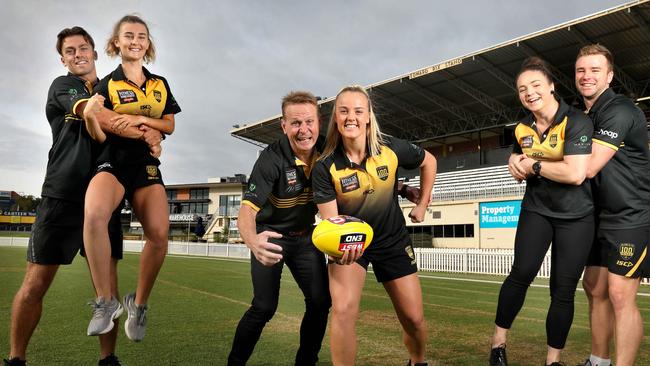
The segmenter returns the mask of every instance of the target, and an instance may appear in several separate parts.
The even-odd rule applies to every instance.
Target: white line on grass
[[[418,276],[421,278],[435,279],[455,281],[468,282],[484,283],[497,284],[502,284],[504,281],[487,280],[473,279],[453,277],[448,277],[428,275],[419,274]],[[213,257],[200,257],[200,258],[220,260],[226,261],[239,262],[249,262],[244,259],[236,259]],[[549,288],[549,285],[531,284],[530,287]],[[197,258],[196,256],[178,255],[172,255],[176,257],[191,258]],[[650,297],[650,293],[646,293],[638,292],[637,296]],[[578,287],[577,290],[584,292],[583,288]],[[374,273],[371,269],[367,271]]]
[[[464,278],[448,277],[439,276],[425,275],[419,274],[420,279],[421,278],[438,279],[454,281],[469,282],[484,283],[497,284],[501,284],[504,282],[502,281],[487,280],[473,279]],[[549,285],[531,284],[530,287],[549,288]],[[650,293],[640,293],[640,292],[636,294],[639,296],[650,297]],[[578,291],[583,291],[584,293],[584,288],[577,288]]]

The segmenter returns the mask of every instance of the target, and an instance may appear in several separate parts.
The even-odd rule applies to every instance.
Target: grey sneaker
[[[136,296],[133,292],[125,296],[123,300],[128,315],[124,326],[127,337],[131,340],[137,342],[141,341],[144,337],[146,332],[147,318],[146,316],[148,308],[146,304],[142,305],[136,305],[134,301]]]
[[[110,301],[106,302],[104,298],[99,298],[90,304],[93,306],[93,315],[87,329],[87,335],[94,336],[105,334],[111,331],[114,325],[113,320],[119,318],[123,311],[122,306],[116,298],[112,297]]]

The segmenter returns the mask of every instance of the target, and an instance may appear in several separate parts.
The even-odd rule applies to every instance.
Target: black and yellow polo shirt
[[[49,88],[46,106],[46,116],[50,125],[52,134],[52,145],[49,151],[46,174],[42,189],[41,196],[77,202],[83,202],[85,193],[94,161],[93,152],[99,145],[91,138],[86,129],[83,119],[75,114],[77,106],[90,98],[92,90],[92,84],[81,78],[68,72],[68,75],[59,77],[54,80]]]
[[[277,141],[269,145],[263,150],[255,163],[249,179],[247,188],[243,196],[242,204],[250,206],[257,211],[256,222],[258,232],[269,230],[290,236],[294,233],[300,233],[311,230],[317,209],[313,201],[311,171],[314,162],[303,162],[294,155],[287,136],[285,135]],[[320,137],[315,149],[320,150],[324,141]]]
[[[593,125],[590,119],[580,111],[566,104],[563,100],[559,100],[559,108],[550,127],[540,135],[537,130],[535,121],[532,114],[524,120],[518,123],[514,130],[515,140],[513,147],[513,152],[519,154],[523,153],[532,158],[539,161],[561,161],[565,155],[591,154],[591,137],[593,133]],[[560,183],[541,177],[528,177],[526,190],[522,203],[522,208],[550,217],[561,218],[577,218],[585,216],[593,211],[593,204],[590,184],[587,180],[578,186]]]
[[[126,78],[121,65],[114,71],[101,80],[93,91],[105,97],[105,107],[121,114],[142,115],[153,118],[159,119],[168,114],[178,114],[181,110],[172,94],[168,84],[165,78],[151,73],[144,66],[143,69],[146,79],[141,88]],[[109,161],[116,165],[133,164],[140,164],[159,165],[160,161],[150,155],[148,146],[141,141],[121,137],[107,133],[107,142],[109,154],[103,153],[100,162]]]
[[[408,237],[405,221],[398,202],[396,187],[397,181],[397,168],[414,169],[421,165],[425,156],[424,150],[419,147],[401,139],[387,136],[385,145],[381,147],[380,155],[367,157],[360,165],[350,161],[340,145],[331,156],[317,162],[314,169],[313,176],[314,201],[318,204],[336,200],[339,214],[350,215],[361,219],[369,223],[374,230],[374,236],[372,248],[379,248],[391,246]]]
[[[593,180],[595,203],[599,210],[599,227],[613,229],[629,229],[650,225],[650,161],[646,120],[644,113],[627,97],[616,93],[610,88],[602,93],[589,111],[589,115],[594,123],[593,142],[607,147],[617,152]]]

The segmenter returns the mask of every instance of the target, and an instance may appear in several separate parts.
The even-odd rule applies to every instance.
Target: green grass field
[[[117,353],[125,366],[148,365],[224,365],[238,320],[250,303],[252,294],[248,262],[206,258],[190,258],[169,256],[166,260],[150,302],[149,325],[145,340],[140,343],[132,343],[120,332]],[[429,332],[429,344],[427,355],[430,365],[486,365],[498,292],[502,277],[422,273],[422,285]],[[43,316],[30,344],[28,355],[30,365],[97,365],[97,340],[84,334],[92,310],[84,304],[94,296],[85,262],[78,256],[73,264],[61,268],[45,300]],[[401,340],[400,328],[385,290],[369,274],[364,293],[358,328],[359,339],[358,365],[404,365],[408,357]],[[283,282],[279,309],[274,318],[267,326],[249,364],[254,365],[291,365],[297,346],[298,328],[304,307],[301,294],[287,269]],[[545,316],[549,301],[548,288],[531,287],[525,304],[510,333],[508,352],[510,365],[542,365],[545,357]],[[0,247],[0,353],[6,358],[9,345],[8,335],[11,301],[23,278],[25,248]],[[589,336],[586,299],[582,291],[576,294],[576,316],[563,357],[568,366],[577,364],[589,352]],[[139,255],[127,254],[120,266],[120,289],[124,293],[134,288]],[[646,335],[641,348],[638,365],[650,365],[650,343]],[[650,298],[643,296],[638,300],[647,325],[650,320]],[[327,335],[320,355],[321,365],[331,364]],[[544,286],[544,280],[535,283]]]

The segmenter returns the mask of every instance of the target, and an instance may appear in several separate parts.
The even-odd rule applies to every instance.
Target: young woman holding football
[[[404,331],[403,338],[409,354],[409,365],[424,365],[427,334],[423,311],[422,296],[412,244],[397,198],[397,168],[401,166],[407,169],[420,168],[420,199],[409,215],[412,222],[422,222],[429,202],[437,168],[436,160],[430,153],[408,142],[381,133],[367,92],[360,86],[349,86],[342,89],[337,95],[328,129],[325,149],[312,174],[314,198],[323,220],[340,214],[357,217],[369,223],[374,228],[374,238],[372,243],[365,251],[354,249],[347,251],[340,259],[331,258],[328,268],[332,301],[332,313],[330,329],[331,354],[334,365],[354,365],[356,353],[356,333],[355,328],[367,267],[371,262],[377,280],[383,284],[392,302]]]

